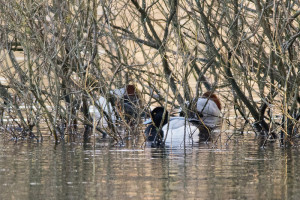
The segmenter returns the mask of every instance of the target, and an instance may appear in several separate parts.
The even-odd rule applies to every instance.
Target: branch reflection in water
[[[20,142],[16,144],[1,141],[0,146],[1,150],[0,169],[0,199],[47,199],[52,198],[67,199],[71,198],[80,199],[180,199],[275,199],[282,198],[287,199],[299,197],[300,192],[297,177],[300,177],[299,171],[300,163],[299,155],[296,149],[290,149],[284,152],[270,144],[267,150],[261,148],[252,140],[256,140],[252,134],[244,135],[235,135],[230,146],[220,142],[216,147],[211,143],[195,142],[184,148],[180,146],[165,146],[165,148],[153,148],[149,147],[139,148],[129,145],[125,147],[116,146],[108,139],[99,142],[83,144],[78,142],[64,143],[53,147],[53,143],[47,140],[42,143]]]

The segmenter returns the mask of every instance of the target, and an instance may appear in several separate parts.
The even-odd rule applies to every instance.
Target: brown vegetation
[[[6,83],[0,83],[1,106],[13,121],[9,122],[22,127],[22,137],[28,135],[38,138],[42,136],[40,123],[46,124],[57,142],[60,135],[75,133],[77,124],[85,127],[87,136],[89,127],[94,127],[88,111],[89,105],[96,101],[99,95],[105,96],[114,105],[109,91],[130,84],[135,84],[145,96],[145,110],[155,102],[172,108],[183,107],[185,101],[199,96],[206,90],[218,91],[225,103],[224,113],[233,106],[237,117],[242,116],[246,124],[251,125],[259,134],[273,138],[281,138],[282,144],[292,143],[294,137],[298,135],[299,129],[300,108],[299,43],[300,32],[299,1],[266,1],[262,0],[246,1],[231,0],[223,2],[218,0],[206,1],[191,0],[183,1],[132,0],[124,1],[69,0],[65,1],[49,0],[0,0],[0,39],[1,65],[0,76],[5,78]],[[117,140],[122,140],[122,137],[112,124],[109,129],[104,131],[98,127],[99,131],[107,133]],[[21,63],[16,58],[21,56],[25,59]],[[110,115],[106,115],[107,120],[111,122]],[[15,137],[21,136],[13,132]]]

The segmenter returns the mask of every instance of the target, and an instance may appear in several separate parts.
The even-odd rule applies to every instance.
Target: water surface
[[[261,148],[253,134],[247,134],[243,136],[234,136],[227,145],[220,141],[214,145],[210,142],[206,143],[195,142],[187,144],[184,149],[182,145],[174,146],[167,145],[165,149],[158,149],[137,145],[133,148],[131,145],[123,147],[112,145],[106,140],[97,139],[95,143],[91,142],[86,144],[81,143],[81,139],[75,142],[63,143],[56,145],[50,139],[40,143],[26,141],[15,143],[11,141],[0,140],[0,199],[300,199],[299,176],[300,161],[298,148],[281,149],[277,143],[267,145],[265,149]]]

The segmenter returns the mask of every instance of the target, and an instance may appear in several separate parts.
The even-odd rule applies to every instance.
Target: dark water
[[[144,199],[300,199],[300,172],[300,160],[298,148],[281,149],[276,142],[262,149],[253,135],[237,136],[231,139],[227,146],[220,141],[215,145],[196,142],[188,144],[185,149],[181,146],[169,147],[162,149],[156,149],[148,147],[142,148],[138,146],[134,148],[118,147],[114,146],[108,147],[106,142],[99,140],[95,143],[82,144],[78,142],[70,143],[63,143],[56,146],[49,140],[42,143],[26,142],[9,142],[1,140],[0,147],[0,199]]]

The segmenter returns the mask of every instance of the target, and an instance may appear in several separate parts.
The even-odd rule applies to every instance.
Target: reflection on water
[[[1,141],[0,146],[1,150],[0,169],[0,199],[300,199],[300,187],[298,186],[300,175],[298,171],[300,164],[298,149],[280,149],[277,144],[271,144],[264,149],[260,148],[252,134],[243,136],[236,136],[228,146],[219,143],[213,148],[212,142],[202,143],[196,142],[189,144],[186,148],[170,146],[164,149],[144,148],[108,147],[106,142],[89,143],[84,145],[80,143],[63,143],[56,146],[51,142],[47,141],[39,144],[27,142],[16,143]]]

